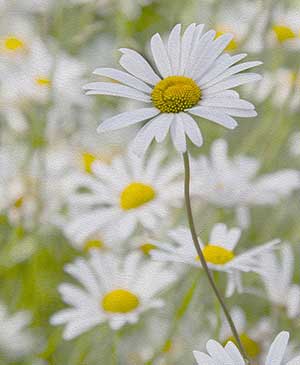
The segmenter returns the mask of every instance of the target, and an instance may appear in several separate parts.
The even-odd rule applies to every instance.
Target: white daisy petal
[[[189,115],[185,113],[180,113],[182,119],[185,132],[189,138],[196,146],[200,147],[203,143],[203,138],[200,130],[197,124],[193,118]]]
[[[177,75],[179,70],[180,63],[181,47],[181,36],[180,38],[181,30],[181,24],[177,24],[172,30],[169,37],[167,47],[169,58],[171,64],[172,70],[173,75]]]
[[[260,75],[253,73],[245,73],[241,74],[235,75],[221,82],[209,87],[205,87],[203,88],[203,92],[204,96],[214,94],[221,91],[225,90],[242,85],[247,83],[256,81],[261,80],[262,77]]]
[[[175,114],[175,119],[171,125],[170,132],[171,130],[171,137],[174,145],[177,150],[178,151],[182,153],[186,152],[186,141],[184,128],[183,121],[180,114]]]
[[[116,69],[108,68],[97,68],[93,73],[97,75],[103,76],[120,82],[136,89],[149,94],[150,93],[152,92],[152,88],[142,81],[131,75],[125,72]]]
[[[215,110],[207,107],[197,106],[190,109],[188,109],[188,112],[192,114],[212,121],[225,127],[229,129],[233,129],[238,125],[236,121],[232,118],[224,113],[220,112],[214,111]]]
[[[115,130],[147,120],[155,116],[160,113],[158,109],[154,108],[143,108],[132,111],[122,113],[111,118],[107,119],[100,124],[97,130],[98,133],[104,132],[110,130]]]
[[[266,358],[265,364],[268,365],[281,365],[287,346],[289,338],[289,333],[285,331],[281,331],[283,332],[279,333],[273,342],[270,348]]]
[[[182,38],[181,49],[180,72],[179,70],[179,74],[184,74],[186,67],[186,65],[188,61],[192,47],[192,43],[196,27],[195,23],[193,23],[188,26],[184,33]]]
[[[154,72],[152,68],[146,60],[140,54],[133,50],[123,48],[119,50],[124,54],[121,58],[119,63],[123,68],[134,76],[138,78],[151,85],[154,85],[160,81],[159,76]]]
[[[172,72],[171,66],[167,51],[163,42],[159,34],[157,32],[151,39],[151,49],[154,60],[157,68],[160,73],[163,77],[164,78],[169,76],[173,73]]]
[[[87,84],[84,88],[87,90],[86,93],[88,95],[109,95],[123,97],[138,100],[148,103],[152,102],[150,96],[130,87],[124,85],[108,82],[95,82]]]

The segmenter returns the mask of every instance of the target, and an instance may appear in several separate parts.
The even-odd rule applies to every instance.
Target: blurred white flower
[[[293,133],[289,139],[289,151],[292,156],[299,156],[300,154],[300,131]]]
[[[163,300],[156,298],[158,294],[175,280],[175,273],[164,268],[162,264],[142,261],[142,256],[137,253],[132,253],[122,260],[110,254],[101,254],[96,250],[92,250],[90,260],[79,259],[65,267],[66,272],[79,281],[83,288],[67,283],[60,285],[59,289],[64,301],[73,307],[56,313],[51,319],[52,325],[66,324],[63,337],[68,340],[74,338],[93,327],[104,322],[108,322],[112,329],[117,330],[127,323],[136,323],[142,313],[152,308],[160,308],[163,304]]]
[[[275,305],[285,309],[288,317],[291,318],[295,318],[299,316],[300,312],[300,286],[292,283],[294,271],[294,255],[289,244],[282,245],[281,254],[281,258],[279,261],[275,254],[269,253],[261,257],[261,264],[265,267],[265,271],[263,271],[261,276],[265,286],[269,300]]]
[[[194,351],[193,353],[198,365],[246,365],[246,363],[235,344],[229,342],[223,347],[221,344],[214,340],[209,340],[206,345],[206,347],[208,354],[198,351]],[[300,357],[297,357],[287,362],[284,359],[285,353],[287,348],[289,337],[289,332],[283,331],[277,335],[275,339],[271,345],[265,360],[264,364],[267,365],[295,365],[299,364]]]
[[[210,269],[217,271],[226,272],[228,275],[228,280],[226,292],[226,296],[231,296],[236,289],[241,292],[243,291],[240,272],[252,272],[261,273],[261,267],[259,258],[265,253],[273,250],[274,246],[280,242],[278,239],[269,242],[252,249],[246,251],[240,254],[236,254],[234,250],[240,238],[241,232],[239,228],[228,229],[225,224],[220,223],[213,226],[208,243],[205,244],[198,238],[205,259]],[[151,250],[150,254],[155,260],[171,262],[177,262],[186,263],[195,266],[200,266],[200,260],[193,244],[191,233],[187,228],[181,227],[170,231],[169,236],[176,244],[172,244],[163,242],[151,241],[158,249]]]
[[[177,205],[182,197],[182,182],[177,180],[182,171],[181,163],[176,161],[163,165],[165,154],[157,150],[148,160],[139,158],[131,153],[121,157],[115,157],[109,165],[97,160],[91,165],[92,174],[80,175],[74,178],[78,188],[84,189],[84,192],[75,192],[70,198],[71,220],[66,228],[67,235],[74,237],[79,241],[84,240],[95,233],[103,227],[108,225],[114,233],[122,239],[128,238],[140,224],[146,229],[153,230],[161,225],[161,220],[167,218],[170,207]]]
[[[273,20],[272,27],[272,33],[270,37],[270,41],[273,46],[280,44],[281,46],[285,46],[292,49],[300,49],[300,13],[299,9],[292,8],[288,10],[283,7],[281,3],[278,3],[274,10]]]
[[[243,227],[249,226],[250,220],[250,215],[249,208],[254,205],[273,205],[278,203],[281,198],[290,195],[296,189],[300,188],[300,175],[298,171],[290,169],[280,170],[276,172],[260,176],[256,176],[260,166],[259,160],[242,155],[235,156],[231,160],[228,156],[226,140],[219,139],[213,142],[211,149],[211,155],[210,159],[203,156],[193,161],[192,170],[192,194],[219,207],[234,209],[236,212],[238,222]]]
[[[160,77],[142,56],[134,50],[123,48],[120,64],[127,72],[109,68],[99,68],[94,71],[95,74],[112,79],[118,82],[92,82],[85,86],[88,95],[110,95],[134,99],[150,104],[150,107],[138,109],[130,112],[125,112],[104,121],[98,128],[99,132],[118,129],[151,119],[138,132],[133,142],[133,150],[139,154],[143,154],[155,138],[157,142],[162,142],[166,137],[169,131],[175,148],[180,152],[186,152],[186,134],[196,146],[201,146],[203,142],[201,133],[194,119],[190,114],[204,118],[230,129],[237,127],[237,122],[231,117],[252,117],[257,115],[255,108],[252,104],[239,98],[239,94],[230,89],[262,78],[256,73],[239,73],[262,63],[254,61],[235,65],[247,55],[241,54],[234,56],[222,53],[232,39],[232,35],[226,33],[215,39],[216,33],[213,29],[203,34],[204,25],[190,24],[181,38],[181,25],[179,24],[172,29],[166,46],[158,33],[151,38],[151,51]]]
[[[16,359],[25,356],[29,354],[34,350],[37,343],[35,338],[28,328],[27,328],[31,321],[31,315],[27,312],[18,312],[12,315],[8,314],[6,306],[2,303],[0,303],[0,353],[2,353],[9,358]]]
[[[248,356],[252,359],[256,359],[260,363],[259,359],[266,355],[267,348],[269,345],[268,340],[273,332],[272,319],[265,317],[260,319],[253,325],[249,326],[247,323],[245,313],[241,308],[237,307],[233,307],[230,313],[240,337],[242,343]],[[236,342],[233,336],[230,328],[227,322],[224,317],[221,325],[219,338],[220,337],[221,343],[225,344],[230,341],[236,344]]]

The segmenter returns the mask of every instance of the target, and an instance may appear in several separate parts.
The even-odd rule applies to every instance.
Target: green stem
[[[239,349],[247,364],[250,363],[245,350],[242,344],[236,328],[229,312],[227,308],[224,300],[214,281],[213,277],[209,269],[205,259],[201,248],[199,243],[196,231],[192,212],[190,196],[190,175],[189,156],[187,151],[183,155],[185,174],[184,191],[186,208],[188,220],[189,225],[194,245],[199,257],[202,267],[215,294],[224,312],[226,318],[230,327]]]

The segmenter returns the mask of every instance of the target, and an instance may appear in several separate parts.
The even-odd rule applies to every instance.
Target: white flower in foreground
[[[176,149],[180,152],[186,152],[186,134],[196,146],[201,146],[203,142],[201,133],[192,115],[210,120],[232,130],[238,123],[231,117],[253,117],[257,115],[252,104],[239,98],[239,93],[230,89],[262,78],[256,73],[240,73],[262,63],[255,61],[236,64],[247,55],[242,53],[234,56],[222,53],[232,39],[232,35],[225,34],[217,38],[214,30],[203,33],[204,25],[191,24],[181,37],[181,25],[177,24],[172,30],[166,44],[162,40],[159,34],[155,34],[151,40],[151,52],[158,72],[156,72],[142,56],[134,50],[123,48],[120,64],[127,72],[109,68],[99,68],[94,71],[95,74],[113,79],[118,82],[92,82],[85,86],[88,96],[97,94],[118,96],[138,100],[148,104],[148,107],[120,114],[106,120],[99,126],[98,131],[101,132],[118,129],[144,121],[150,120],[138,132],[133,142],[133,148],[137,154],[141,154],[145,152],[154,138],[158,142],[162,142],[170,129],[171,138]]]
[[[280,170],[276,172],[260,176],[256,176],[260,166],[259,161],[255,159],[243,155],[239,155],[231,159],[228,156],[226,140],[217,140],[212,144],[211,151],[211,159],[201,156],[198,160],[193,161],[192,176],[192,194],[219,207],[235,209],[237,216],[237,220],[242,227],[247,227],[250,222],[250,217],[249,208],[254,205],[273,205],[279,202],[280,198],[288,196],[294,190],[300,188],[300,175],[298,171],[290,169]]]
[[[71,213],[72,218],[66,229],[66,235],[76,237],[79,241],[84,240],[95,233],[103,227],[109,225],[112,232],[124,239],[129,237],[139,225],[149,230],[153,230],[161,225],[161,221],[168,217],[169,208],[176,205],[182,197],[182,183],[176,180],[182,172],[180,161],[163,165],[164,153],[157,151],[148,159],[140,159],[135,155],[130,153],[122,157],[115,157],[109,165],[96,160],[92,165],[92,174],[81,175],[77,177],[78,187],[84,188],[86,192],[76,192],[70,197]]]
[[[157,308],[163,306],[163,301],[156,297],[159,293],[175,280],[175,273],[165,269],[162,264],[142,260],[142,255],[135,253],[128,255],[122,262],[116,257],[110,254],[101,254],[94,249],[89,260],[79,259],[65,267],[66,271],[81,283],[82,288],[66,283],[60,285],[59,290],[63,299],[72,308],[65,309],[55,314],[51,319],[52,325],[66,324],[63,337],[69,340],[104,322],[108,322],[112,329],[118,329],[127,323],[136,323],[142,313],[152,308]]]
[[[228,342],[224,347],[221,344],[214,340],[209,340],[206,345],[206,347],[208,354],[198,351],[194,351],[193,353],[198,365],[246,365],[245,361],[239,351],[237,347],[232,342]],[[285,353],[287,348],[289,337],[289,332],[283,331],[277,335],[275,339],[271,345],[268,353],[265,360],[264,365],[298,365],[300,361],[300,357],[297,357],[287,362],[284,359]]]
[[[269,345],[266,341],[269,338],[273,331],[273,327],[271,319],[267,318],[263,318],[256,322],[254,325],[248,326],[245,314],[241,308],[237,307],[233,307],[230,313],[240,337],[242,343],[248,356],[252,359],[261,359],[265,354]],[[225,344],[230,341],[236,344],[234,337],[232,336],[232,332],[224,316],[223,317],[222,324],[220,329],[220,333],[219,337],[222,343]]]
[[[292,283],[294,271],[294,255],[291,248],[288,244],[282,246],[281,254],[281,258],[279,261],[275,254],[269,253],[265,255],[261,258],[262,265],[264,265],[266,269],[261,275],[266,289],[269,300],[275,305],[286,309],[288,318],[296,318],[300,313],[300,286]]]
[[[241,254],[236,254],[234,251],[241,234],[241,230],[237,228],[228,229],[225,224],[219,223],[214,226],[212,230],[207,244],[203,244],[201,240],[198,238],[203,254],[210,269],[217,271],[226,272],[228,275],[228,283],[226,293],[227,296],[231,296],[236,289],[242,292],[242,286],[240,272],[253,272],[262,273],[259,257],[265,253],[273,250],[273,246],[281,242],[276,239],[253,249],[248,250]],[[159,248],[150,251],[150,255],[155,259],[161,261],[186,263],[195,266],[200,266],[200,261],[197,253],[194,247],[190,231],[187,228],[181,227],[177,229],[170,231],[169,236],[176,244],[152,241]]]
[[[31,315],[27,312],[18,312],[12,315],[8,314],[6,307],[0,302],[0,353],[4,354],[8,357],[13,359],[25,356],[26,355],[33,351],[36,342],[31,332],[27,328],[27,327],[31,321]]]

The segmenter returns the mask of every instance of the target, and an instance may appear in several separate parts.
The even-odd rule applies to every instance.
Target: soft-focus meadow
[[[220,308],[200,267],[174,262],[151,265],[155,262],[155,243],[173,242],[167,232],[187,225],[183,196],[183,161],[168,139],[161,144],[153,143],[146,157],[154,185],[169,174],[174,174],[156,193],[164,196],[162,205],[152,206],[158,211],[143,217],[136,225],[122,216],[111,215],[105,220],[101,209],[94,217],[91,211],[118,203],[107,198],[113,191],[110,168],[114,168],[116,185],[126,179],[119,158],[125,156],[138,127],[134,126],[97,135],[96,129],[101,121],[122,111],[133,110],[138,102],[107,96],[85,96],[82,87],[88,82],[100,79],[92,73],[96,67],[119,67],[120,47],[133,48],[149,58],[149,39],[158,31],[164,38],[175,24],[205,23],[207,29],[217,29],[217,36],[229,31],[235,36],[225,51],[231,53],[248,53],[247,61],[262,60],[263,64],[255,70],[264,77],[261,81],[239,88],[240,95],[255,104],[258,117],[239,120],[239,126],[232,131],[199,118],[204,141],[203,147],[188,146],[194,161],[208,157],[216,170],[209,172],[192,163],[192,202],[198,234],[206,245],[214,224],[222,222],[230,228],[241,227],[242,232],[235,255],[277,238],[281,240],[272,253],[258,258],[260,273],[246,272],[241,274],[243,285],[226,300],[254,364],[263,364],[261,359],[277,332],[287,330],[291,335],[288,356],[300,354],[300,224],[300,124],[300,0],[200,0],[0,0],[0,270],[0,364],[41,365],[181,365],[194,364],[192,350],[204,350],[207,339],[213,338],[225,343],[231,336]],[[90,275],[83,263],[94,258],[105,283],[121,280],[111,267],[96,255],[127,263],[131,282],[147,292],[153,291],[164,304],[157,302],[120,328],[112,319],[90,326],[86,323],[98,314],[87,309],[86,322],[78,321],[68,335],[65,325],[56,325],[52,315],[72,306],[72,299],[85,301],[75,289],[65,303],[58,289],[62,283],[73,283],[77,289]],[[221,270],[213,275],[224,296],[228,279]],[[132,254],[140,260],[141,269],[130,268],[134,263],[127,258]],[[103,311],[109,307],[100,294],[98,302]],[[131,298],[128,305],[135,308],[139,304]]]

